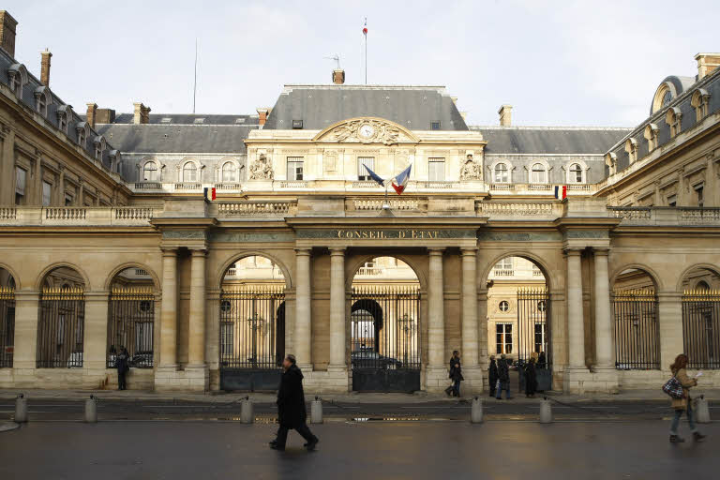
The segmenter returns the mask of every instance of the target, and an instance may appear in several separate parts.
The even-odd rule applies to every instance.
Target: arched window
[[[509,183],[509,171],[507,163],[499,163],[495,166],[494,173],[494,183]]]
[[[667,110],[666,121],[670,128],[671,137],[677,136],[681,131],[681,121],[682,113],[678,108],[674,107]]]
[[[531,168],[530,183],[547,183],[547,170],[544,164],[540,163],[534,163]]]
[[[691,106],[695,109],[696,115],[696,121],[699,122],[705,118],[708,114],[709,93],[704,89],[697,89],[693,94],[691,100]]]
[[[570,165],[569,170],[568,183],[584,183],[584,170],[582,166],[578,163],[574,163]]]
[[[196,165],[192,162],[187,162],[183,168],[183,182],[197,182],[197,169]]]
[[[8,74],[10,86],[11,91],[14,93],[17,98],[22,98],[23,90],[24,85],[28,83],[28,75],[27,70],[24,65],[20,64],[13,64],[8,70]]]
[[[608,167],[608,174],[611,175],[615,175],[617,172],[617,157],[615,153],[611,152],[605,155],[605,163]]]
[[[625,150],[628,155],[629,163],[632,164],[637,160],[637,141],[633,138],[629,138],[625,144]]]
[[[661,110],[669,105],[673,101],[677,94],[675,86],[670,82],[665,82],[659,86],[653,98],[651,113],[655,113]]]
[[[76,126],[78,144],[83,148],[86,148],[86,144],[90,129],[88,124],[85,122],[79,122]]]
[[[648,145],[648,151],[650,152],[657,148],[658,130],[657,125],[651,123],[646,126],[644,133],[644,137],[647,141]]]
[[[57,111],[58,121],[58,127],[62,132],[67,134],[68,130],[68,126],[72,117],[72,111],[70,105],[63,105],[58,107]]]
[[[156,163],[152,161],[147,161],[143,167],[143,181],[148,182],[155,182],[159,180],[158,168]]]
[[[94,156],[96,160],[102,160],[103,153],[106,148],[106,142],[104,136],[96,136],[93,142],[94,144]]]
[[[226,162],[222,167],[222,177],[221,181],[224,183],[227,182],[237,182],[237,170],[235,165],[231,162]]]
[[[51,95],[48,88],[44,86],[41,86],[34,90],[34,93],[36,105],[36,112],[45,118],[47,117],[48,110],[48,106],[51,102]]]

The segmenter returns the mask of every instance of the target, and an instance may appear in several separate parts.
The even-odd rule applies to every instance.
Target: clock
[[[372,125],[366,124],[364,125],[363,125],[359,128],[358,132],[360,136],[366,139],[372,138],[375,133],[375,129]]]

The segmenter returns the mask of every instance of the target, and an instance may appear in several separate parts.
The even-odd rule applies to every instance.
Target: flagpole
[[[384,202],[383,209],[388,210],[390,209],[390,207],[388,199],[388,189],[387,182],[385,182],[385,198]]]

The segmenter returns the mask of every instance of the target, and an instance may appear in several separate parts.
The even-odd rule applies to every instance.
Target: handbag
[[[673,376],[663,385],[662,390],[673,399],[680,399],[684,398],[684,392],[682,386],[675,376]]]

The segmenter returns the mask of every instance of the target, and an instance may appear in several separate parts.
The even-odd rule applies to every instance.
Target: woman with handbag
[[[694,421],[691,397],[689,392],[692,387],[697,385],[697,378],[692,378],[687,375],[686,368],[689,360],[685,354],[681,354],[676,357],[675,361],[670,367],[674,377],[667,383],[676,383],[676,388],[680,386],[675,394],[671,393],[672,401],[672,407],[674,410],[674,416],[671,423],[670,436],[670,442],[674,444],[685,442],[683,438],[678,435],[678,430],[680,419],[685,411],[694,441],[702,441],[706,436],[697,431]]]

